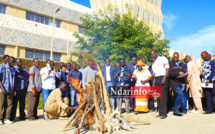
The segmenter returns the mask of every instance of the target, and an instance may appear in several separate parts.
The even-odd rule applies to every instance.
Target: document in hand
[[[181,75],[180,75],[176,78],[182,78],[187,75],[188,75],[187,71],[185,74]]]
[[[209,83],[207,87],[205,84],[206,83],[201,83],[201,87],[206,88],[213,88],[213,83]]]

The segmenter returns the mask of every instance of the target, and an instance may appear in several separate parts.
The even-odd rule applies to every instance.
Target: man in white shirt
[[[60,78],[60,74],[57,71],[55,67],[53,67],[53,72],[50,65],[51,63],[51,61],[49,60],[46,61],[46,66],[41,69],[40,73],[42,81],[42,90],[43,106],[43,112],[45,112],[44,107],[45,104],[47,100],[49,95],[52,91],[52,90],[56,89],[56,77],[59,78]],[[44,116],[43,117],[44,119]]]
[[[159,100],[158,98],[159,115],[156,117],[161,117],[159,118],[164,119],[167,117],[167,104],[168,94],[168,90],[169,84],[168,86],[169,81],[168,77],[169,69],[169,63],[166,57],[164,56],[158,56],[157,51],[158,50],[152,50],[150,53],[151,57],[156,60],[154,62],[152,65],[152,69],[154,74],[155,79],[154,80],[153,85],[157,86],[161,86],[161,97]]]
[[[105,62],[105,66],[101,68],[102,73],[106,83],[106,88],[108,93],[110,93],[110,88],[111,86],[115,86],[115,80],[114,73],[115,67],[111,65],[110,64],[110,59],[106,59]],[[114,109],[115,105],[115,100],[116,100],[115,98],[111,98],[111,102],[112,100],[111,105],[112,109]]]

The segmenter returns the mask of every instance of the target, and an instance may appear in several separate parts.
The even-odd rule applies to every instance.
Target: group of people
[[[202,52],[201,56],[203,60],[202,67],[202,74],[197,64],[188,55],[184,59],[184,63],[179,60],[179,53],[175,52],[171,61],[169,62],[165,56],[158,56],[157,50],[152,50],[150,53],[152,59],[149,67],[145,58],[137,62],[137,57],[132,57],[132,63],[125,63],[125,59],[122,59],[112,67],[110,59],[105,59],[105,64],[101,69],[104,79],[105,79],[107,92],[110,93],[110,87],[115,86],[161,86],[161,98],[157,98],[157,110],[154,105],[155,98],[131,98],[133,97],[109,98],[112,110],[117,110],[122,113],[122,104],[124,99],[125,105],[125,113],[134,112],[137,114],[141,112],[152,112],[156,111],[160,113],[157,117],[164,119],[167,117],[167,113],[172,110],[174,115],[181,116],[187,113],[187,109],[192,109],[192,113],[203,113],[203,106],[205,106],[205,114],[212,114],[214,109],[213,98],[215,95],[215,63],[207,52]],[[19,103],[20,120],[26,120],[25,107],[26,95],[27,97],[27,120],[33,120],[38,119],[37,110],[39,104],[39,100],[42,92],[43,106],[43,118],[48,119],[56,117],[63,118],[67,117],[68,113],[72,114],[76,108],[80,105],[88,91],[88,89],[85,83],[96,80],[96,75],[98,71],[93,60],[88,61],[89,67],[85,61],[81,61],[81,67],[76,63],[60,63],[60,68],[56,69],[53,61],[49,60],[46,61],[46,66],[40,69],[39,68],[39,61],[37,58],[33,59],[33,64],[28,71],[27,69],[22,67],[22,60],[18,58],[16,59],[8,55],[3,55],[3,62],[0,66],[0,124],[12,124],[16,116],[17,107],[18,101]],[[188,101],[189,107],[188,108],[187,103]],[[203,82],[203,88],[201,87]]]

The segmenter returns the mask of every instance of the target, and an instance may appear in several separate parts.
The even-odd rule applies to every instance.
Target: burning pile
[[[121,114],[117,111],[119,110],[113,111],[111,111],[108,94],[106,88],[105,82],[101,71],[99,66],[97,64],[97,66],[99,72],[97,75],[96,81],[87,83],[86,84],[89,90],[82,103],[76,110],[70,118],[68,122],[64,128],[63,127],[63,132],[67,127],[71,126],[70,127],[76,126],[77,128],[74,133],[80,133],[80,129],[84,128],[98,131],[103,133],[106,132],[110,133],[117,130],[122,129],[128,130],[130,131],[134,128],[133,124],[125,120]]]

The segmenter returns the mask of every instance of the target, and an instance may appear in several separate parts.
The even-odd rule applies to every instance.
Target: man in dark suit
[[[132,76],[137,67],[137,59],[134,55],[132,58],[132,63],[128,63],[127,65],[131,71],[131,76]],[[130,103],[131,111],[135,111],[134,110],[136,106],[136,99],[134,98],[130,98]],[[130,86],[135,86],[136,81],[132,79],[130,82]]]
[[[108,93],[110,92],[110,88],[111,86],[115,86],[115,78],[114,73],[115,67],[110,65],[110,59],[106,59],[105,62],[105,66],[101,68],[102,73],[106,83],[106,88]],[[111,104],[112,109],[114,109],[115,105],[115,98],[112,98],[111,101],[112,101]]]

